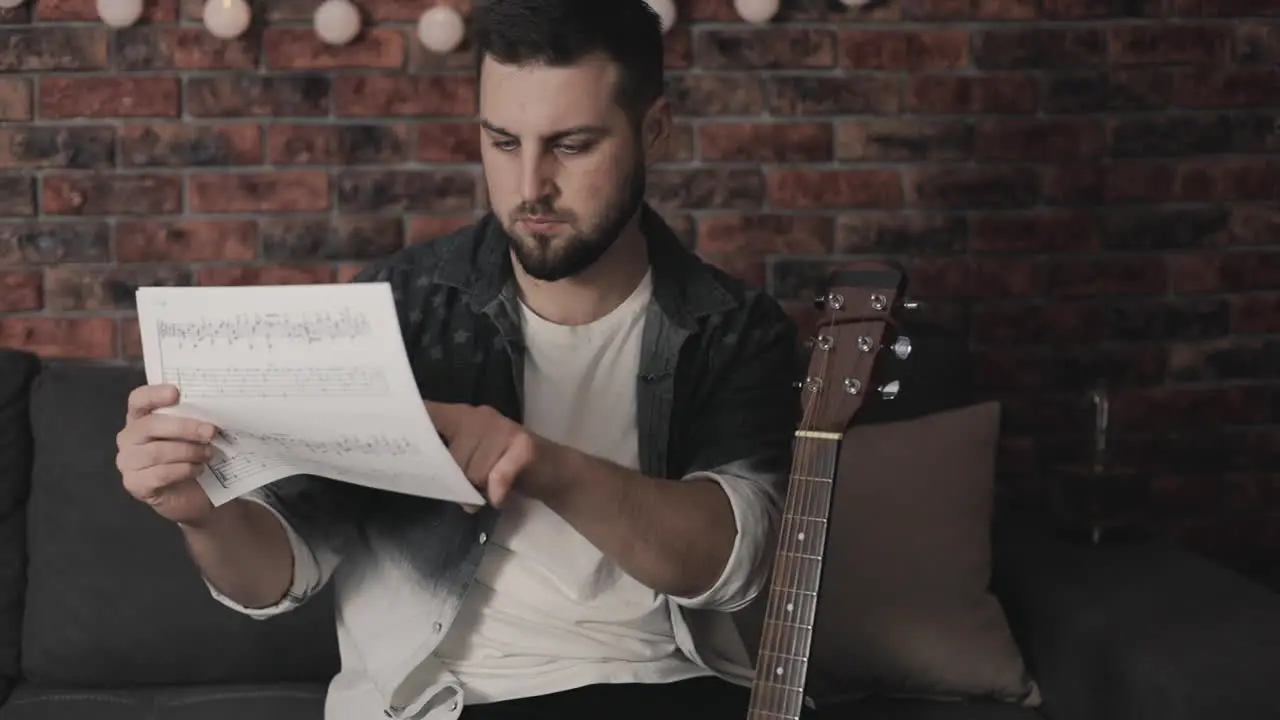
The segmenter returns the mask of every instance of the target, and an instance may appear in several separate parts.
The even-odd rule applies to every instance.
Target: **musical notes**
[[[334,310],[286,312],[242,312],[219,318],[202,317],[188,320],[158,321],[155,327],[161,344],[173,342],[184,348],[193,348],[221,343],[227,345],[243,344],[251,348],[256,344],[271,347],[274,343],[286,342],[310,345],[344,340],[353,341],[369,335],[371,328],[368,318],[362,313],[349,307]]]
[[[353,283],[336,285],[189,287],[146,287],[137,292],[139,323],[148,383],[172,383],[180,389],[180,404],[160,411],[205,420],[221,430],[212,443],[216,451],[198,482],[216,506],[286,476],[308,474],[383,490],[470,504],[485,503],[446,449],[424,407],[406,352],[390,287],[387,283]]]

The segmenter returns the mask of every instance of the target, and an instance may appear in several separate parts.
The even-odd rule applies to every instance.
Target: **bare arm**
[[[731,503],[719,484],[711,480],[697,479],[684,482],[653,478],[561,445],[545,444],[541,465],[525,489],[562,517],[623,570],[643,584],[661,593],[682,597],[697,596],[713,586],[722,575],[734,546],[737,528]]]
[[[247,608],[268,608],[283,600],[293,581],[293,553],[284,527],[272,512],[258,503],[237,499],[221,507],[196,524],[180,524],[190,554],[206,581],[227,598]]]

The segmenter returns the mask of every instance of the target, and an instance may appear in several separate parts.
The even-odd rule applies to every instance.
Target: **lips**
[[[524,217],[521,221],[526,228],[533,232],[548,232],[563,224],[561,221],[543,217]]]

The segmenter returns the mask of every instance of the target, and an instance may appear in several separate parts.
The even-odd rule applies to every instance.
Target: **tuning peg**
[[[912,343],[909,337],[905,336],[901,336],[895,340],[891,347],[892,352],[900,359],[905,359],[911,354],[912,348]]]
[[[878,388],[880,395],[887,400],[892,400],[897,396],[900,390],[900,381],[894,380]]]
[[[814,301],[815,308],[821,310],[829,308],[833,310],[839,310],[843,308],[845,300],[842,295],[833,292],[816,297]]]

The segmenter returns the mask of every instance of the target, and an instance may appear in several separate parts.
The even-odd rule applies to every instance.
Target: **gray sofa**
[[[189,561],[177,530],[125,494],[114,466],[115,440],[128,392],[144,380],[137,369],[38,362],[32,355],[0,348],[0,720],[320,720],[325,688],[338,666],[330,597],[326,594],[294,613],[266,622],[243,618],[212,601]],[[1045,699],[1038,712],[989,702],[960,703],[877,699],[861,704],[860,720],[1280,720],[1280,595],[1163,542],[1147,541],[1106,549],[1067,544],[1042,531],[1035,517],[997,526],[995,587]],[[925,412],[939,404],[959,404],[956,377],[915,377],[930,405],[905,403],[898,412]],[[936,367],[964,367],[958,355]]]

